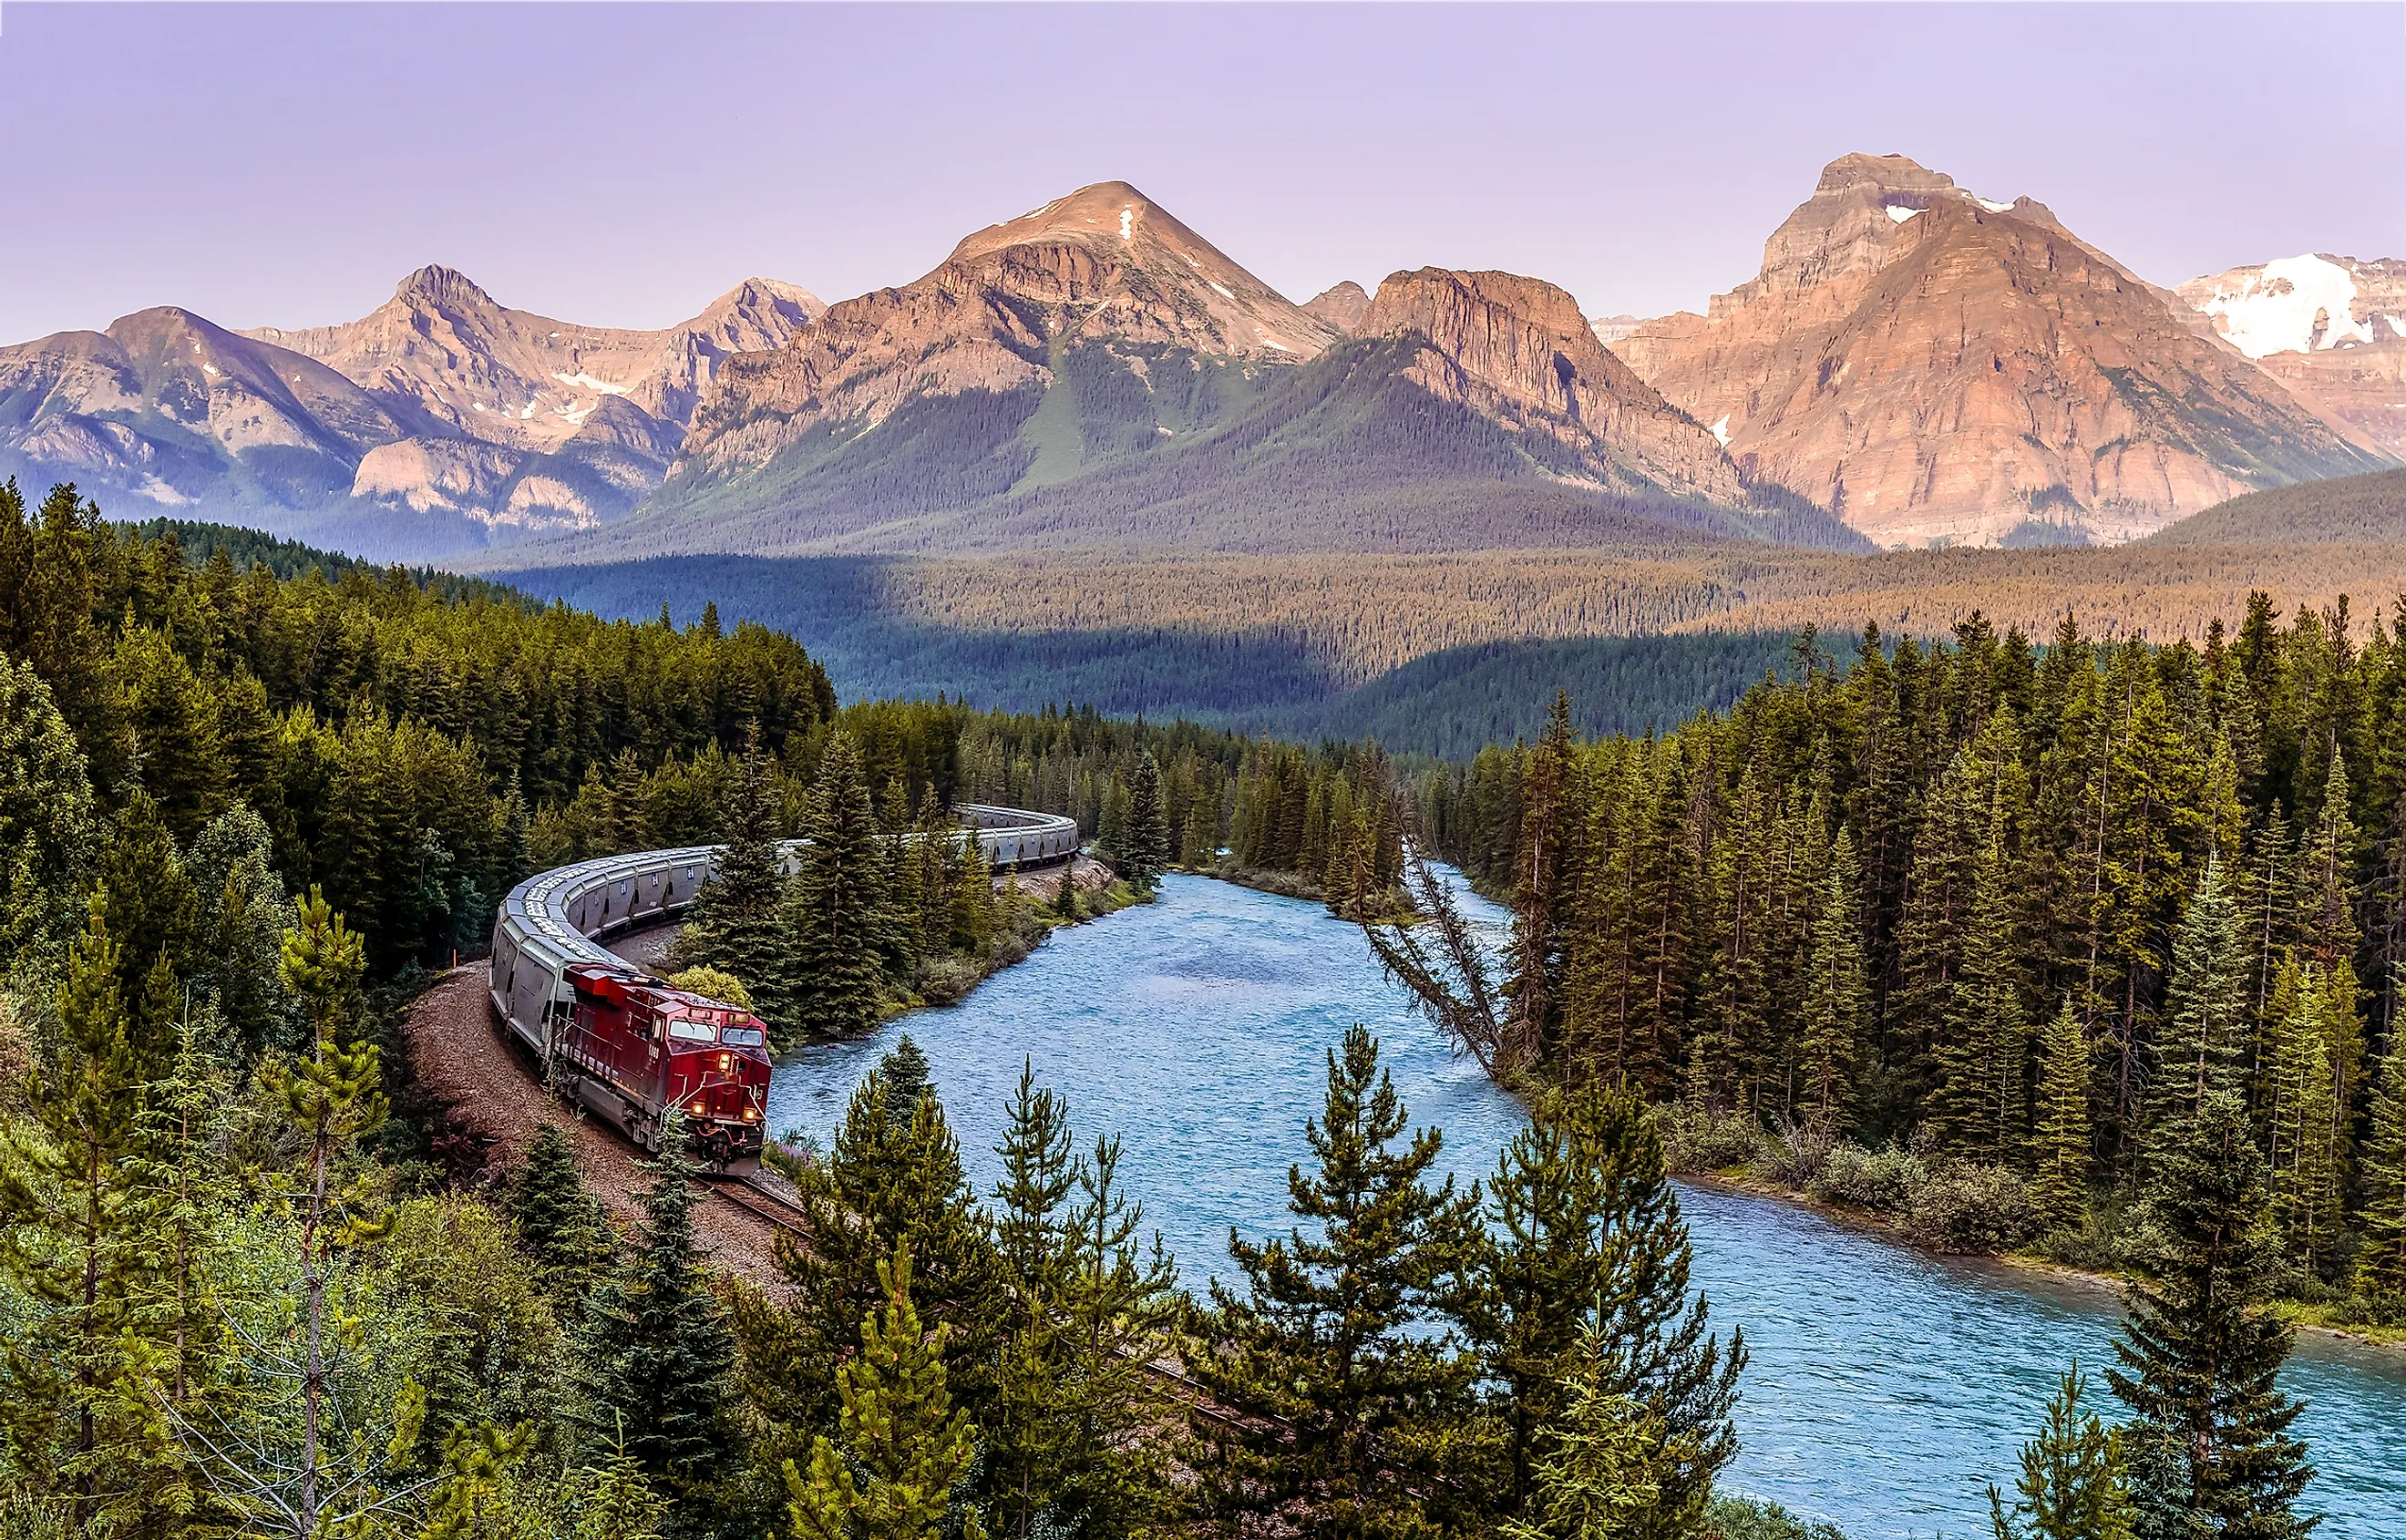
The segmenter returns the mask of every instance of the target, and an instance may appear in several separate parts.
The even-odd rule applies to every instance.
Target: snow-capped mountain
[[[2190,279],[2175,290],[2220,336],[2324,413],[2393,457],[2406,457],[2406,259],[2364,260],[2324,254],[2303,254]]]

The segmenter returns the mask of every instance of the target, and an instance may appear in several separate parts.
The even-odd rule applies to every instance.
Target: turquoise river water
[[[1003,1109],[1026,1059],[1069,1104],[1083,1144],[1100,1131],[1125,1136],[1124,1169],[1194,1289],[1226,1270],[1229,1228],[1256,1236],[1285,1231],[1285,1173],[1305,1155],[1304,1124],[1320,1109],[1326,1051],[1356,1019],[1370,1025],[1415,1123],[1445,1130],[1445,1165],[1465,1182],[1485,1173],[1523,1116],[1519,1106],[1449,1046],[1381,974],[1356,930],[1313,906],[1198,878],[1170,877],[1158,901],[1064,931],[954,1009],[915,1012],[870,1039],[811,1048],[779,1064],[772,1092],[771,1127],[828,1137],[856,1082],[905,1028],[925,1049],[974,1180],[990,1189]],[[1688,1186],[1681,1194],[1696,1249],[1693,1274],[1720,1329],[1743,1328],[1750,1354],[1737,1419],[1744,1446],[1724,1484],[1837,1522],[1852,1539],[1987,1535],[1986,1481],[2009,1488],[2017,1448],[2035,1428],[2059,1374],[2075,1358],[2093,1374],[2107,1363],[2119,1307],[2109,1291],[1987,1262],[1930,1257],[1776,1200]],[[2299,1424],[2320,1471],[2309,1493],[2333,1540],[2392,1540],[2406,1535],[2406,1356],[2304,1335],[2285,1380],[2309,1406]]]

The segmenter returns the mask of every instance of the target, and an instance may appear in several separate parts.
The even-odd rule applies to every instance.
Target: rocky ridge
[[[1352,334],[1364,313],[1370,305],[1370,296],[1356,283],[1347,280],[1332,287],[1305,303],[1302,308],[1308,313],[1348,334]]]
[[[2043,204],[1986,199],[1901,156],[1847,155],[1824,169],[1815,191],[1768,239],[1759,276],[1713,301],[1707,315],[1680,314],[1646,323],[1613,346],[1651,386],[1712,431],[1746,472],[1819,502],[1882,544],[1994,544],[2029,519],[2076,524],[2093,539],[2129,539],[2248,489],[2379,468],[2384,459],[2352,441],[2249,360],[2197,333],[2169,298],[2067,231]]]
[[[1340,330],[1295,306],[1125,182],[1087,187],[964,239],[940,266],[912,283],[841,302],[782,349],[739,357],[721,368],[717,389],[699,412],[672,473],[721,476],[758,468],[826,424],[844,424],[860,432],[880,424],[908,401],[1046,388],[1053,379],[1055,348],[1084,342],[1169,347],[1258,366],[1307,362],[1342,336]]]
[[[1605,481],[1636,479],[1734,505],[1745,500],[1737,470],[1709,433],[1649,386],[1596,339],[1572,295],[1550,283],[1513,275],[1430,268],[1394,274],[1383,281],[1353,330],[1361,337],[1414,337],[1426,343],[1406,374],[1439,400],[1463,404],[1516,431],[1547,433],[1577,451],[1592,473]]]

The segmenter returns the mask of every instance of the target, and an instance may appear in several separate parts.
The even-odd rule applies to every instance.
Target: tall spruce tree
[[[696,1166],[686,1154],[683,1121],[672,1114],[663,1130],[662,1153],[649,1165],[651,1182],[642,1196],[645,1219],[627,1258],[597,1293],[577,1357],[573,1417],[592,1452],[620,1451],[635,1462],[653,1487],[681,1503],[695,1500],[717,1479],[730,1454],[729,1409],[733,1398],[734,1341],[705,1272],[692,1223]]]
[[[880,842],[880,829],[852,737],[840,729],[830,736],[819,764],[802,855],[781,912],[790,958],[790,982],[783,1013],[789,1030],[820,1038],[857,1036],[877,1024],[886,981],[890,926],[884,886],[887,859]]]
[[[2158,1073],[2149,1121],[2158,1137],[2169,1137],[2182,1119],[2195,1116],[2207,1097],[2219,1091],[2239,1091],[2250,1030],[2246,994],[2248,956],[2238,928],[2237,913],[2218,856],[2210,858],[2174,940],[2171,985],[2157,1048]]]
[[[1431,1522],[1424,1505],[1445,1465],[1446,1426],[1467,1390],[1468,1369],[1444,1342],[1418,1330],[1437,1307],[1452,1233],[1462,1222],[1451,1184],[1434,1188],[1425,1180],[1442,1148],[1436,1130],[1420,1130],[1398,1151],[1408,1112],[1378,1062],[1378,1042],[1357,1023],[1330,1054],[1323,1112],[1306,1130],[1316,1166],[1289,1173],[1290,1210],[1309,1226],[1262,1244],[1230,1234],[1230,1255],[1244,1279],[1244,1293],[1212,1280],[1213,1332],[1226,1346],[1191,1361],[1217,1404],[1241,1414],[1234,1422],[1196,1414],[1195,1462],[1206,1510],[1232,1522],[1277,1516],[1314,1535],[1378,1537],[1422,1534]]]
[[[2328,1029],[2329,1018],[2345,1008],[2333,998],[2330,982],[2319,964],[2309,961],[2301,968],[2290,961],[2274,996],[2287,1008],[2273,1027],[2272,1061],[2265,1078],[2268,1095],[2270,1210],[2281,1233],[2286,1260],[2309,1276],[2318,1275],[2338,1239],[2342,1149],[2341,1111]]]
[[[988,1448],[1002,1532],[1024,1540],[1043,1524],[1052,1506],[1067,1435],[1060,1323],[1066,1258],[1063,1208],[1073,1191],[1072,1139],[1066,1105],[1053,1093],[1037,1087],[1029,1061],[1008,1109],[1004,1137],[996,1148],[1003,1173],[994,1192],[994,1239],[1004,1288],[1005,1327],[993,1408],[987,1420]]]
[[[1857,907],[1861,877],[1848,832],[1841,827],[1833,844],[1826,873],[1817,887],[1804,986],[1800,1097],[1810,1123],[1825,1132],[1841,1132],[1852,1124],[1857,1084],[1869,1025],[1871,997]]]
[[[1505,1151],[1486,1189],[1486,1222],[1467,1236],[1464,1284],[1449,1307],[1478,1356],[1484,1418],[1493,1434],[1474,1444],[1498,1450],[1492,1467],[1465,1459],[1453,1466],[1457,1483],[1478,1482],[1489,1511],[1519,1516],[1539,1501],[1539,1465],[1557,1452],[1558,1426],[1573,1410],[1574,1392],[1633,1409],[1662,1434],[1647,1475],[1662,1521],[1692,1528],[1718,1472],[1737,1451],[1732,1414],[1746,1354],[1742,1335],[1723,1346],[1708,1330],[1705,1301],[1688,1293],[1691,1245],[1651,1116],[1634,1088],[1590,1085],[1546,1094]]]
[[[2069,995],[2045,1032],[2042,1047],[2037,1129],[2033,1146],[2032,1198],[2043,1220],[2050,1228],[2062,1229],[2078,1224],[2086,1212],[2093,1154],[2089,1109],[2091,1065],[2087,1038]]]
[[[534,1259],[539,1279],[558,1303],[561,1315],[572,1323],[581,1323],[593,1288],[610,1270],[616,1236],[603,1209],[583,1182],[569,1128],[559,1116],[547,1117],[531,1142],[509,1191],[508,1208],[521,1243]]]
[[[2406,1033],[2395,1033],[2379,1075],[2361,1161],[2363,1241],[2357,1255],[2355,1286],[2358,1293],[2380,1298],[2406,1297]]]
[[[1173,854],[1168,807],[1164,799],[1160,767],[1150,749],[1139,749],[1131,782],[1125,852],[1121,852],[1121,874],[1141,891],[1151,892],[1171,862]]]
[[[2201,1533],[2259,1540],[2292,1540],[2315,1523],[2296,1507],[2313,1473],[2303,1444],[2288,1433],[2302,1406],[2280,1391],[2275,1378],[2290,1349],[2294,1329],[2270,1308],[2272,1258],[2260,1222],[2266,1202],[2264,1161],[2254,1142],[2245,1108],[2236,1093],[2217,1089],[2164,1132],[2148,1201],[2166,1250],[2154,1276],[2133,1285],[2109,1384],[2131,1413],[2132,1493],[2139,1533],[2153,1535]]]
[[[686,962],[718,967],[738,978],[771,1014],[771,1024],[790,1033],[791,984],[787,939],[778,913],[785,886],[778,839],[779,808],[769,758],[761,748],[757,722],[748,725],[744,750],[729,783],[720,813],[720,847],[715,856],[711,877],[696,898],[688,927],[679,940],[679,954]]]
[[[26,1087],[26,1116],[0,1125],[0,1268],[26,1308],[4,1363],[11,1392],[3,1412],[13,1468],[31,1488],[69,1497],[76,1526],[104,1533],[138,1517],[147,1420],[120,1391],[133,1367],[128,1338],[150,1268],[145,1242],[149,1222],[138,1172],[145,1107],[140,1076],[128,1038],[131,1014],[120,991],[121,957],[106,925],[106,894],[95,891],[84,934],[74,943],[57,996],[59,1042],[54,1067],[35,1071]]]

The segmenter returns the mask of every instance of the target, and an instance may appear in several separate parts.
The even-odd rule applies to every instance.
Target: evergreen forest
[[[2406,628],[2258,602],[2201,645],[2029,639],[1968,621],[1943,645],[1865,634],[1844,669],[1807,632],[1778,677],[1661,735],[1584,737],[1562,700],[1544,733],[1451,767],[1060,707],[1002,714],[946,700],[839,702],[827,671],[788,636],[716,615],[608,621],[495,585],[353,565],[196,528],[114,526],[67,487],[32,505],[0,488],[0,1537],[33,1540],[212,1535],[971,1540],[992,1534],[1827,1540],[1834,1533],[1724,1490],[1748,1351],[1694,1291],[1674,1171],[1749,1167],[1960,1249],[2030,1247],[2134,1280],[2106,1395],[2071,1373],[1994,1511],[1997,1536],[2303,1535],[2313,1473],[2276,1377],[2300,1309],[2378,1324],[2406,1297],[2406,1063],[2393,1048],[2406,937]],[[481,949],[498,896],[530,873],[582,855],[686,842],[723,847],[676,960],[758,1007],[785,1042],[861,1032],[907,1005],[947,1000],[1100,902],[1136,902],[1175,867],[1324,901],[1531,1111],[1528,1123],[1475,1187],[1436,1177],[1444,1132],[1412,1123],[1363,1029],[1333,1044],[1283,1236],[1230,1236],[1223,1278],[1190,1293],[1124,1185],[1112,1131],[1081,1126],[1031,1064],[1010,1108],[996,1186],[973,1188],[924,1057],[904,1036],[825,1136],[779,1153],[798,1218],[750,1273],[711,1258],[692,1168],[672,1137],[623,1226],[582,1172],[564,1112],[497,1168],[462,1147],[412,1067],[406,1011],[432,977]],[[1072,812],[1120,877],[1103,899],[984,869],[947,812],[965,800]],[[1473,940],[1434,856],[1511,904],[1511,945],[1496,958]],[[810,839],[790,876],[775,844]]]

